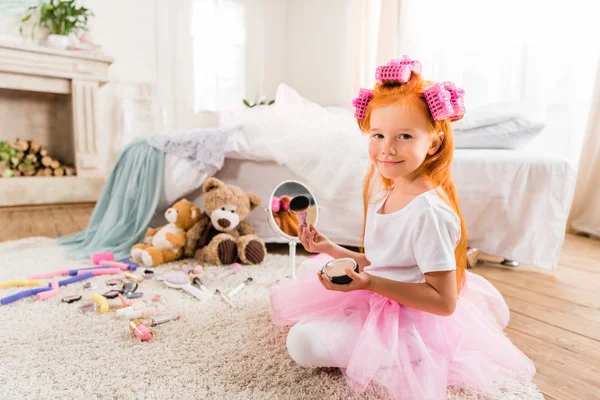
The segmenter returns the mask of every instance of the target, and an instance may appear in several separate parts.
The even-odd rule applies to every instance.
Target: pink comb
[[[466,109],[462,98],[464,94],[464,90],[461,88],[457,88],[455,84],[451,82],[444,82],[445,89],[449,92],[451,96],[450,101],[454,111],[453,115],[449,117],[451,121],[455,121],[460,120],[464,116]]]
[[[412,71],[420,73],[422,69],[421,63],[415,60],[411,60],[407,55],[403,55],[400,59],[392,59],[384,66],[377,67],[376,72],[376,81],[381,84],[384,80],[391,81],[398,81],[404,83],[408,82],[410,79]]]
[[[451,102],[451,94],[445,87],[443,83],[437,83],[427,87],[424,91],[424,95],[432,116],[434,120],[442,120],[450,117],[454,115],[454,109]]]
[[[359,92],[359,97],[352,99],[352,106],[356,107],[355,118],[359,120],[363,120],[365,116],[365,112],[367,107],[369,103],[373,98],[373,94],[371,90],[361,88]]]

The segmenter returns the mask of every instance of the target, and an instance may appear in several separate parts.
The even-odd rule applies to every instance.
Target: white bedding
[[[470,246],[479,248],[488,253],[547,269],[555,268],[564,238],[566,224],[576,177],[574,169],[565,161],[555,156],[529,153],[511,150],[462,150],[456,150],[453,172],[467,226]],[[334,185],[339,192],[332,197],[285,166],[272,161],[245,160],[235,151],[226,160],[224,166],[215,176],[259,195],[263,201],[263,206],[251,213],[250,217],[261,237],[267,242],[283,242],[269,227],[264,210],[270,195],[277,184],[288,179],[295,179],[307,184],[314,191],[320,206],[319,227],[324,234],[337,243],[355,246],[359,245],[362,222],[361,177],[348,171],[341,187],[339,183]]]

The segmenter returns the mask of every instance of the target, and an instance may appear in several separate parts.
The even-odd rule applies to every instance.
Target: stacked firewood
[[[75,176],[75,170],[72,166],[64,165],[58,160],[51,157],[45,147],[33,140],[26,140],[18,139],[14,142],[10,142],[0,141],[0,177],[37,176]]]

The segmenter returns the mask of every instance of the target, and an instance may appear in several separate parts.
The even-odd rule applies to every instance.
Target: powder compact
[[[353,269],[357,274],[359,271],[359,265],[354,259],[350,258],[342,258],[338,259],[332,260],[323,266],[321,272],[331,279],[331,281],[336,284],[348,284],[353,280],[347,275],[345,270],[349,267]]]

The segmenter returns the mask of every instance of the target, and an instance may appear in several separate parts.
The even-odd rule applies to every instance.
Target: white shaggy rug
[[[274,326],[269,317],[269,287],[287,274],[288,256],[269,255],[263,265],[243,268],[243,276],[228,277],[220,288],[227,290],[252,275],[254,282],[233,298],[238,307],[234,309],[218,298],[203,303],[182,291],[166,288],[161,281],[147,280],[138,289],[148,298],[155,294],[165,295],[166,303],[162,309],[168,311],[181,311],[183,319],[152,328],[154,336],[150,342],[142,343],[130,333],[127,320],[117,318],[114,312],[103,314],[80,314],[77,308],[90,299],[92,291],[76,284],[61,288],[60,294],[44,303],[28,298],[0,307],[0,399],[377,399],[384,398],[375,387],[362,394],[353,393],[339,373],[331,374],[303,368],[295,364],[287,355],[285,344],[287,329]],[[31,238],[18,241],[0,243],[0,282],[25,278],[34,273],[87,266],[85,262],[68,260],[65,250],[49,238]],[[522,385],[515,382],[502,387],[505,399],[544,399],[534,384]],[[448,399],[472,399],[477,398],[458,389],[448,389]],[[110,290],[104,283],[109,278],[100,276],[92,280],[99,294]],[[72,304],[61,303],[61,297],[76,293],[84,295],[82,300]],[[0,289],[0,298],[16,292],[23,288]],[[178,267],[177,262],[169,267],[157,268],[156,272]],[[120,304],[117,298],[111,304]]]

